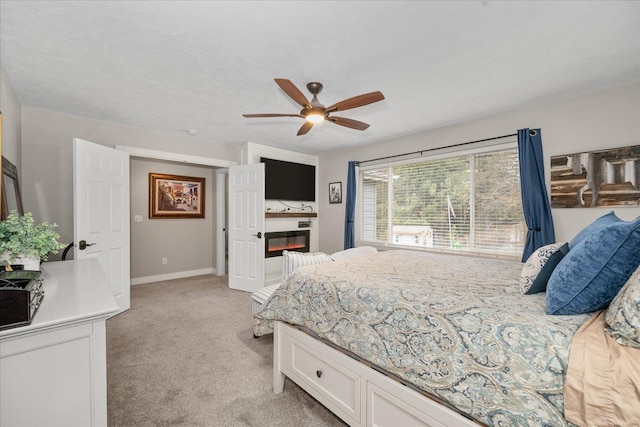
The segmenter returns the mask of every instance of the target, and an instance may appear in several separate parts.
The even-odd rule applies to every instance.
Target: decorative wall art
[[[635,207],[640,206],[640,145],[627,147],[587,152],[551,157],[551,208],[559,208],[630,206]]]
[[[149,218],[204,218],[205,198],[205,178],[193,177],[174,175],[151,173],[149,175]]]
[[[21,216],[24,214],[18,174],[16,166],[14,165],[3,156],[2,157],[2,178],[1,191],[2,195],[0,201],[0,220],[5,220],[14,209]]]
[[[329,183],[329,203],[332,204],[338,204],[342,203],[342,183],[340,182]]]

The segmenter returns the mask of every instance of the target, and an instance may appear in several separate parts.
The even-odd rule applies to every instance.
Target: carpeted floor
[[[161,426],[165,425],[210,426],[341,426],[345,424],[288,379],[282,394],[276,396],[272,390],[272,335],[253,339],[249,293],[228,289],[226,277],[205,276],[133,286],[131,290],[131,309],[107,321],[108,417],[109,426]]]

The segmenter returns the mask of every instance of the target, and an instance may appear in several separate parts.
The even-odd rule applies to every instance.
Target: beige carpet
[[[341,426],[345,424],[288,379],[282,394],[274,395],[272,389],[272,335],[253,339],[250,309],[250,294],[228,289],[226,277],[205,276],[133,286],[131,290],[131,309],[107,321],[108,409],[109,426],[154,426],[173,425],[198,426]]]

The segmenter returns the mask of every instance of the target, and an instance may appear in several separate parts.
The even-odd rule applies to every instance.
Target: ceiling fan
[[[379,91],[364,94],[346,99],[326,107],[318,101],[317,94],[320,93],[323,87],[322,83],[316,82],[311,82],[307,84],[307,88],[313,97],[310,102],[301,91],[288,79],[276,78],[275,81],[278,85],[290,98],[303,107],[299,114],[278,114],[274,113],[256,114],[242,114],[246,118],[285,117],[299,117],[305,119],[305,123],[299,129],[297,135],[303,135],[309,132],[313,125],[321,122],[327,120],[338,125],[358,130],[366,130],[370,125],[366,123],[348,118],[330,115],[334,112],[342,111],[359,107],[380,101],[385,99],[383,94]]]

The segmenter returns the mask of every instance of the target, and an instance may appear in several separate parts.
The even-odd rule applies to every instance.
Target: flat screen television
[[[262,157],[261,162],[265,164],[265,200],[310,201],[315,201],[315,166],[272,159]]]

